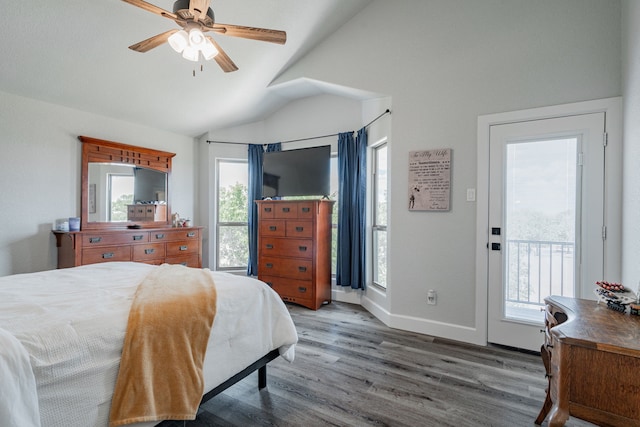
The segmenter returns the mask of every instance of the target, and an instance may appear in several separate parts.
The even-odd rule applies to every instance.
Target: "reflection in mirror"
[[[167,189],[167,173],[124,164],[108,163],[93,163],[88,164],[88,222],[163,221],[167,221],[166,199]]]

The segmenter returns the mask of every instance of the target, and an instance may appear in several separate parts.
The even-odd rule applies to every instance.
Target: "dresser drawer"
[[[259,217],[262,219],[273,219],[274,217],[275,212],[274,205],[273,203],[260,203],[262,204],[258,204],[259,210]]]
[[[313,208],[314,204],[310,202],[300,202],[298,205],[298,219],[312,219],[314,215]]]
[[[313,299],[313,286],[311,281],[307,281],[271,276],[261,276],[258,278],[266,283],[281,296],[282,300],[298,303],[310,303]]]
[[[171,242],[169,241],[190,240],[199,240],[199,229],[182,228],[184,229],[177,228],[179,229],[173,229],[152,231],[150,234],[150,241],[154,242],[157,241],[164,241]]]
[[[142,242],[149,242],[149,233],[144,231],[139,231],[137,232],[105,233],[103,234],[99,233],[93,234],[83,234],[82,239],[83,247],[87,248],[93,246],[113,245],[118,244],[124,244]]]
[[[166,242],[166,256],[168,257],[183,256],[189,254],[198,253],[199,247],[199,241],[178,241],[176,242]]]
[[[129,220],[144,219],[145,215],[145,211],[143,207],[143,205],[128,205],[128,218]]]
[[[133,261],[145,262],[149,260],[160,259],[165,258],[165,245],[161,243],[150,243],[148,244],[133,245]]]
[[[131,261],[131,246],[128,245],[124,246],[109,246],[92,248],[82,249],[82,264],[90,264],[103,262],[122,261]]]
[[[287,221],[286,226],[286,236],[288,237],[313,238],[313,225],[312,221]]]
[[[281,220],[263,220],[265,221],[260,221],[259,232],[261,236],[285,237],[285,221]]]
[[[189,267],[197,268],[201,268],[200,261],[198,254],[190,254],[182,256],[177,256],[167,257],[165,262],[169,264],[180,264]]]
[[[264,237],[260,239],[260,253],[266,256],[283,256],[313,259],[313,241],[309,239],[296,239],[280,238]]]
[[[294,219],[298,218],[298,203],[284,203],[274,203],[274,218],[283,219]]]
[[[258,270],[260,275],[277,276],[303,280],[312,280],[312,275],[313,263],[309,260],[301,259],[260,256]]]

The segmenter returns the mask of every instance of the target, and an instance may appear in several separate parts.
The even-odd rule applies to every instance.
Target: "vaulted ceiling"
[[[128,46],[178,26],[172,21],[118,0],[57,0],[32,2],[16,1],[3,6],[0,21],[0,89],[5,92],[186,135],[196,136],[211,130],[260,120],[292,99],[323,91],[323,85],[305,86],[296,91],[296,86],[270,87],[270,82],[369,4],[372,0],[211,0],[216,22],[287,31],[287,43],[282,45],[212,34],[240,70],[225,74],[214,61],[193,63],[184,59],[166,43],[143,54],[130,50]],[[153,4],[169,11],[173,11],[173,0],[148,0]]]

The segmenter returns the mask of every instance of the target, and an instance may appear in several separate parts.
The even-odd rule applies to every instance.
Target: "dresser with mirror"
[[[130,261],[158,264],[166,263],[179,264],[200,268],[202,264],[202,227],[172,228],[171,213],[169,201],[169,186],[173,153],[87,137],[79,136],[82,146],[81,181],[81,208],[80,231],[54,231],[58,253],[58,269],[101,262]]]

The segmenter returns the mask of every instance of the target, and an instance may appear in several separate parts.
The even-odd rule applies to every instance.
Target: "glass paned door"
[[[575,259],[576,216],[576,189],[579,185],[577,173],[578,137],[569,138],[508,142],[505,147],[504,210],[505,253],[504,274],[506,288],[504,306],[504,317],[512,319],[543,322],[543,315],[540,309],[544,304],[544,298],[550,294],[574,297],[576,263]]]
[[[604,222],[604,147],[602,143],[604,128],[604,113],[594,113],[490,126],[489,154],[489,202],[488,283],[488,342],[537,351],[543,340],[539,332],[543,323],[544,298],[550,295],[559,295],[580,297],[591,293],[595,281],[602,278],[604,266],[604,244],[602,233]]]

